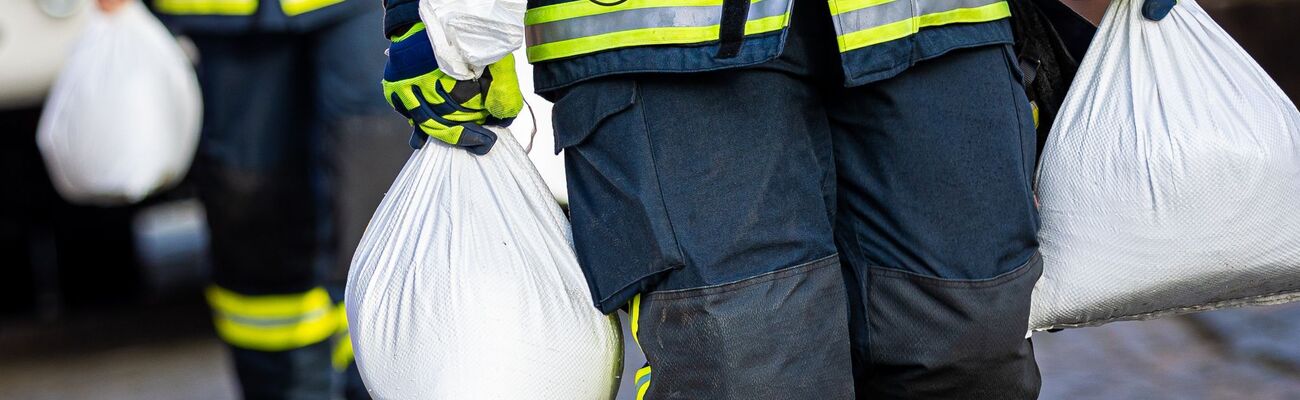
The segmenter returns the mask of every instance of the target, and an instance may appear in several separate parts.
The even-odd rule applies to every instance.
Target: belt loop
[[[723,0],[722,12],[719,30],[720,46],[716,58],[730,58],[738,55],[743,42],[750,4],[750,0]]]

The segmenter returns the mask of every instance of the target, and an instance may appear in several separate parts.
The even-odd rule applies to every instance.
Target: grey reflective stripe
[[[722,6],[676,6],[632,9],[526,26],[527,42],[530,46],[623,31],[651,28],[684,27],[706,27],[720,24]],[[747,17],[749,21],[785,14],[791,5],[791,0],[762,0],[751,4]]]
[[[332,310],[326,309],[321,309],[294,317],[286,317],[266,318],[245,316],[229,313],[219,312],[218,314],[222,317],[233,322],[245,325],[263,327],[290,326],[298,325],[304,322],[315,320],[324,316]]]
[[[838,35],[844,35],[850,33],[874,28],[910,19],[914,17],[959,9],[980,7],[999,3],[1006,0],[896,0],[891,2],[842,13],[834,16],[833,21]]]

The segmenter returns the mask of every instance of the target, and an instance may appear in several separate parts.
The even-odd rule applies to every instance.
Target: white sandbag
[[[524,41],[524,16],[527,6],[527,0],[419,0],[418,10],[421,21],[425,23],[427,34],[434,49],[436,59],[441,70],[449,76],[459,80],[468,80],[480,77],[485,68],[521,47]]]
[[[1141,0],[1116,0],[1110,7],[1077,76],[1046,145],[1038,180],[1042,222],[1040,238],[1045,267],[1032,299],[1031,329],[1044,329],[1095,325],[1118,320],[1145,319],[1193,311],[1291,301],[1300,298],[1300,112],[1254,60],[1205,13],[1195,0],[1182,0],[1162,22],[1146,21],[1140,14]]]
[[[483,157],[432,140],[410,158],[375,213],[353,258],[346,291],[347,312],[357,364],[370,394],[377,399],[471,399],[612,400],[621,370],[622,333],[616,317],[603,315],[595,309],[572,247],[568,222],[521,148],[506,129],[493,129],[501,136],[492,150]]]
[[[73,49],[48,98],[39,124],[37,141],[55,187],[64,198],[73,202],[106,205],[133,203],[182,179],[190,166],[198,140],[201,121],[201,101],[199,88],[192,66],[174,38],[139,2],[132,2],[108,16],[92,10],[91,20]]]

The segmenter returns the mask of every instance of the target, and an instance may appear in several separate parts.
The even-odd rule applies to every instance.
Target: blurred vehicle
[[[88,0],[8,0],[0,3],[0,89],[0,110],[37,106],[42,102],[67,55],[67,51],[86,20],[86,7],[90,5]]]
[[[33,316],[46,321],[54,319],[71,309],[133,303],[147,293],[143,288],[157,288],[145,279],[172,282],[171,278],[153,278],[155,274],[145,273],[137,259],[136,216],[143,207],[85,207],[68,204],[55,193],[35,144],[36,128],[45,98],[54,79],[62,69],[70,49],[86,22],[91,0],[0,0],[0,177],[6,196],[0,196],[0,253],[6,258],[0,264],[0,317]],[[146,222],[142,224],[148,232],[182,225]],[[154,246],[146,246],[145,253],[158,253]]]

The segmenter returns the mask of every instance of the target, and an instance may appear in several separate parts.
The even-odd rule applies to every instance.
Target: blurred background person
[[[198,50],[198,75],[203,94],[204,125],[192,177],[205,210],[211,237],[212,283],[206,293],[218,336],[229,346],[244,399],[329,399],[342,391],[349,399],[368,398],[354,367],[341,302],[347,264],[365,225],[386,188],[409,153],[403,141],[406,128],[392,123],[378,87],[384,60],[380,8],[370,0],[152,0],[152,9],[169,28],[192,39]],[[109,13],[134,0],[97,0],[100,8]]]

